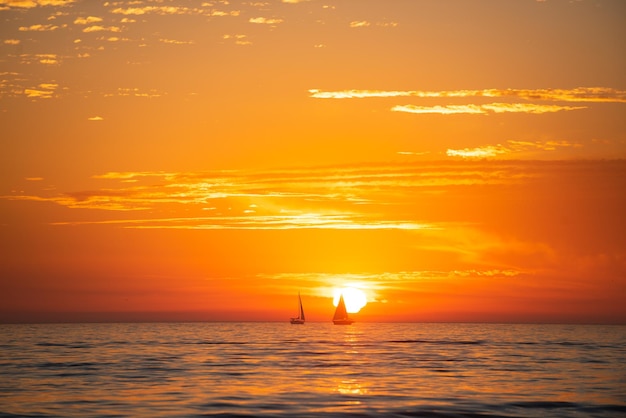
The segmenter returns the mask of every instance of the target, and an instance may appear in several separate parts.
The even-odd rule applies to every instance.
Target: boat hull
[[[333,320],[333,324],[336,325],[350,325],[354,323],[354,321],[349,319],[343,319],[339,320]]]
[[[296,318],[289,319],[291,324],[296,324],[301,325],[305,323],[306,322],[302,319]]]

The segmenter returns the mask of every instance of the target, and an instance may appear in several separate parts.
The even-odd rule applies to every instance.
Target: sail
[[[299,318],[303,320],[303,321],[305,320],[305,316],[301,299],[300,294],[299,292],[298,296],[299,300],[300,314]]]
[[[298,303],[299,305],[298,316],[294,318],[294,317],[290,318],[291,325],[292,324],[304,324],[305,322],[305,318],[300,292],[298,294]]]
[[[340,295],[340,298],[334,315],[333,320],[340,320],[347,319],[348,317],[343,297],[343,295]]]

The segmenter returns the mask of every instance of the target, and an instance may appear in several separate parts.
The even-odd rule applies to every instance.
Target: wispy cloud
[[[43,32],[54,31],[60,28],[59,27],[58,25],[48,24],[33,24],[35,25],[27,26],[23,26],[19,27],[19,31],[25,32],[28,31]]]
[[[274,25],[279,24],[283,22],[283,19],[275,18],[255,17],[249,19],[249,23],[260,24]]]
[[[488,146],[474,148],[454,149],[448,149],[446,154],[449,156],[455,157],[457,156],[465,158],[481,158],[494,157],[501,154],[505,154],[510,151],[501,146],[493,146]]]
[[[115,14],[132,15],[141,15],[153,13],[153,14],[168,15],[196,14],[199,14],[197,9],[180,6],[145,6],[143,7],[133,7],[125,8],[119,7],[110,11]]]
[[[73,3],[77,0],[0,0],[0,6],[5,6],[19,8],[33,8],[39,6],[65,6]]]
[[[226,11],[213,8],[213,3],[202,3],[201,7],[169,6],[139,6],[139,4],[135,5],[132,7],[116,7],[111,9],[111,13],[124,15],[127,16],[138,16],[151,14],[162,15],[195,15],[212,17],[229,16],[239,16],[241,12],[238,10],[230,10]],[[222,2],[222,6],[228,6],[230,2]],[[111,4],[118,5],[113,3]]]
[[[402,293],[419,293],[430,292],[444,282],[459,283],[481,280],[504,280],[519,279],[533,274],[530,272],[511,268],[507,269],[495,268],[491,269],[439,270],[404,271],[396,272],[356,273],[343,273],[339,274],[321,272],[258,274],[257,277],[266,280],[276,280],[287,283],[298,283],[300,287],[309,288],[309,296],[327,297],[333,294],[333,288],[349,286],[358,288],[365,292],[369,303],[388,303],[387,298],[397,292],[393,297],[396,303],[402,302],[397,297]],[[442,291],[450,295],[450,289]],[[289,292],[288,288],[283,288],[284,292]]]
[[[357,28],[368,27],[372,24],[370,22],[366,21],[353,21],[349,23],[349,26],[352,28]]]
[[[36,56],[37,58],[39,63],[51,65],[58,64],[59,60],[58,61],[58,56],[55,54],[37,54]]]
[[[107,27],[99,25],[95,25],[93,26],[89,26],[83,29],[83,32],[87,33],[96,32],[106,31],[111,32],[121,32],[121,28],[114,26],[109,26]]]
[[[309,90],[310,97],[314,98],[329,99],[370,98],[401,97],[440,98],[458,98],[481,97],[494,98],[498,97],[517,98],[528,100],[561,101],[568,102],[603,102],[626,103],[626,91],[611,88],[599,87],[580,87],[572,89],[494,89],[472,90],[426,91],[413,90],[403,91],[364,90],[323,91],[316,89]]]
[[[226,34],[221,37],[225,40],[232,40],[237,45],[252,45],[252,42],[248,40],[248,39],[247,35],[243,34]]]
[[[372,26],[382,27],[386,28],[391,27],[395,27],[399,26],[397,22],[379,22],[373,23],[369,21],[363,20],[359,21],[352,21],[349,23],[349,27],[352,28],[364,28]]]
[[[158,91],[154,89],[147,90],[143,90],[139,88],[127,87],[119,87],[115,93],[107,93],[103,95],[106,97],[118,96],[123,97],[132,97],[155,98],[160,97],[164,95],[165,93]]]
[[[449,157],[476,158],[487,158],[496,157],[501,155],[538,150],[541,151],[553,151],[562,148],[581,148],[582,144],[565,141],[521,141],[509,140],[503,145],[488,145],[474,148],[452,149],[448,149],[446,153]]]
[[[398,105],[391,108],[391,111],[400,112],[422,114],[463,114],[461,113],[470,114],[483,114],[487,113],[481,106],[472,104],[468,105],[427,106],[405,105]]]
[[[48,83],[41,83],[37,87],[24,89],[24,95],[29,98],[39,98],[48,99],[54,97],[56,91],[58,87],[58,84]]]
[[[172,45],[193,45],[194,43],[194,41],[185,41],[170,39],[166,39],[163,38],[159,39],[159,42]]]
[[[418,230],[439,228],[434,224],[416,219],[410,207],[420,193],[430,194],[432,190],[457,185],[482,184],[500,184],[520,181],[525,177],[517,169],[507,170],[506,166],[500,167],[497,175],[478,166],[459,165],[454,168],[440,164],[416,166],[402,164],[394,165],[352,166],[252,172],[234,171],[207,173],[112,172],[94,176],[94,180],[104,183],[95,189],[54,195],[38,194],[20,194],[4,196],[3,199],[53,202],[65,207],[124,212],[156,210],[162,213],[178,213],[183,207],[188,216],[154,219],[144,216],[115,221],[127,227],[146,228],[249,229],[282,229],[305,228],[340,229],[389,229]],[[209,208],[212,216],[206,217]]]
[[[310,97],[320,99],[350,99],[410,97],[434,99],[483,98],[508,98],[539,101],[584,102],[626,103],[626,91],[608,88],[594,87],[582,87],[568,90],[562,89],[498,89],[434,91],[360,90],[324,91],[316,89],[309,90]],[[468,114],[481,114],[479,115],[510,113],[541,114],[586,109],[588,106],[574,106],[539,103],[508,103],[496,102],[485,104],[448,104],[426,105],[405,104],[392,106],[390,111],[417,114],[436,114],[445,115]]]
[[[585,106],[576,106],[542,105],[522,103],[493,103],[480,105],[473,104],[463,105],[427,106],[405,105],[398,105],[391,108],[391,111],[421,114],[440,114],[444,115],[455,114],[477,114],[500,113],[529,113],[534,114],[551,113],[561,111],[567,111],[585,109]]]
[[[74,24],[79,25],[85,25],[93,23],[101,22],[104,20],[103,19],[99,17],[89,16],[87,17],[79,17],[74,20]]]

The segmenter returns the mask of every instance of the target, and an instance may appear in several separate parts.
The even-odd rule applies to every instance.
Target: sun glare
[[[350,313],[356,313],[360,311],[367,303],[367,298],[365,292],[360,289],[352,287],[346,287],[342,288],[336,288],[333,292],[333,302],[334,306],[337,306],[339,299],[340,295],[343,294],[344,301],[346,306],[346,310]]]

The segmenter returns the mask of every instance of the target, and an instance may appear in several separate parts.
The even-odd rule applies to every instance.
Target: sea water
[[[182,417],[186,416],[263,417],[358,417],[381,416],[422,417],[492,417],[496,416],[527,417],[626,417],[626,330],[625,326],[383,323],[359,323],[349,326],[335,326],[328,322],[293,325],[286,323],[123,323],[119,324],[72,324],[0,325],[0,416],[72,417]]]

